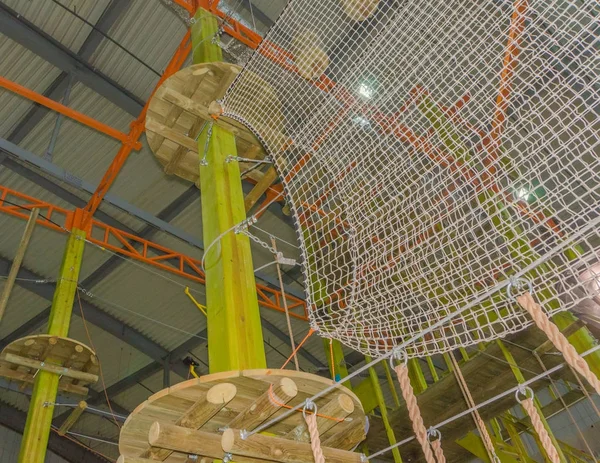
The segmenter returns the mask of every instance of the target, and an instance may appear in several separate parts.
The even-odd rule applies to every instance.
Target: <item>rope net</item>
[[[239,120],[254,130],[274,159],[294,217],[301,248],[312,328],[366,354],[376,356],[425,331],[430,331],[406,348],[409,357],[430,355],[504,336],[532,324],[526,312],[507,294],[501,283],[516,275],[531,282],[536,299],[548,315],[574,308],[583,301],[599,301],[600,207],[600,25],[600,7],[595,0],[322,0],[292,0],[225,96],[223,115]],[[479,298],[481,302],[436,329],[429,327]],[[274,94],[280,105],[264,112],[265,90]]]

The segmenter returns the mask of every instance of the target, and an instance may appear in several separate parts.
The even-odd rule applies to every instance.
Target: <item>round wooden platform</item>
[[[95,383],[98,379],[98,360],[94,352],[87,346],[76,340],[44,334],[24,337],[12,342],[5,347],[0,355],[0,376],[22,383],[20,387],[24,388],[33,384],[36,372],[40,369],[53,372],[60,375],[59,390],[80,395],[87,395],[88,391],[86,384]]]
[[[334,382],[316,375],[290,370],[274,370],[267,369],[228,372],[209,375],[183,382],[154,394],[132,412],[121,429],[119,448],[122,457],[119,461],[134,461],[138,457],[170,462],[185,462],[189,453],[211,457],[223,457],[209,453],[219,453],[222,432],[227,428],[251,431],[263,423],[285,413],[288,409],[280,405],[296,406]],[[364,439],[366,418],[360,401],[349,389],[340,386],[316,401],[318,416],[317,420],[323,446],[343,450],[351,450]],[[264,430],[265,434],[298,442],[309,442],[302,413],[295,413]],[[190,448],[187,453],[158,448],[159,434],[174,436],[187,430],[199,429],[206,434],[197,442],[205,442],[210,449]],[[207,442],[208,432],[214,435],[214,445]],[[173,437],[177,447],[184,440]],[[149,446],[149,436],[151,441],[156,447]],[[242,458],[235,461],[249,461]]]
[[[179,71],[167,79],[154,94],[150,101],[146,118],[146,134],[149,146],[168,174],[173,174],[197,184],[199,175],[199,159],[197,138],[201,130],[206,130],[205,122],[212,122],[233,132],[236,138],[237,155],[243,157],[250,151],[253,157],[261,159],[265,157],[264,149],[259,141],[249,129],[239,122],[225,117],[219,117],[215,120],[212,116],[220,113],[220,107],[216,101],[222,98],[229,87],[241,70],[239,66],[227,63],[217,62],[213,63],[196,64]],[[251,91],[252,95],[261,94],[261,106],[255,109],[260,112],[265,111],[272,115],[271,120],[283,125],[280,104],[273,90],[259,77],[246,72],[244,76],[244,88],[241,92],[241,102],[246,90]]]

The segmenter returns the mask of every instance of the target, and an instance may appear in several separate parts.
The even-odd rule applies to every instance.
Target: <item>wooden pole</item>
[[[282,274],[279,262],[277,260],[277,250],[275,238],[271,237],[271,242],[272,246],[276,253],[274,257],[276,261],[276,266],[278,277],[278,279],[282,293],[282,300],[283,302],[287,325],[290,341],[290,345],[293,353],[293,357],[296,371],[300,371],[298,359],[296,351],[296,347],[289,313],[283,282]]]
[[[213,459],[222,460],[225,453],[221,444],[222,437],[218,434],[197,430],[185,428],[168,423],[154,422],[150,428],[148,436],[148,442],[152,447],[190,454]],[[240,457],[236,456],[234,461],[242,463],[259,462],[264,461],[260,459]],[[138,461],[125,459],[124,463],[145,463],[145,460]],[[147,461],[157,461],[155,458]]]
[[[1,322],[8,303],[9,298],[22,262],[37,220],[39,213],[39,209],[37,208],[32,209],[15,256],[12,263],[8,276],[5,282],[2,294],[0,296],[0,322]]]
[[[287,439],[259,434],[254,434],[244,439],[241,438],[240,430],[230,428],[224,431],[221,442],[222,450],[234,454],[234,460],[239,461],[238,456],[241,456],[254,459],[270,460],[282,463],[313,463],[314,459],[310,444],[308,443],[298,442]],[[325,458],[328,463],[361,463],[361,454],[327,447],[321,447]]]
[[[510,367],[513,374],[518,383],[522,383],[525,382],[525,378],[517,364],[511,352],[501,340],[497,340],[496,342]],[[534,398],[534,405],[541,419],[543,426],[546,430],[554,446],[557,450],[562,461],[567,461],[565,456],[545,417],[544,417],[540,403],[536,396]],[[541,452],[545,452],[543,446],[540,449]]]
[[[51,308],[47,334],[63,337],[68,335],[73,305],[75,298],[84,249],[86,234],[81,228],[85,213],[78,208],[73,215],[73,226],[67,242],[58,278]],[[18,461],[20,463],[43,463],[45,458],[60,375],[49,371],[41,370],[36,374]],[[54,359],[50,353],[47,363],[61,364],[60,359]]]
[[[284,405],[296,396],[298,392],[297,384],[290,378],[283,377],[263,394],[259,397],[247,408],[236,416],[227,426],[243,429],[247,431],[251,431],[279,410]]]
[[[80,401],[77,407],[75,407],[61,426],[58,431],[58,435],[64,436],[71,428],[76,422],[86,409],[87,407],[87,401]]]
[[[204,158],[206,145],[206,165],[200,165],[200,186],[202,201],[203,236],[207,245],[214,243],[205,258],[209,365],[210,373],[237,370],[266,368],[266,361],[249,238],[243,233],[236,234],[233,229],[246,219],[243,193],[238,162],[224,162],[228,156],[238,156],[234,135],[224,127],[209,122],[199,137],[197,145],[200,159]],[[191,28],[193,59],[194,64],[222,61],[222,51],[216,42],[219,26],[217,17],[199,7],[195,15],[195,22]]]
[[[390,446],[396,444],[396,438],[387,413],[387,408],[377,373],[375,369],[372,366],[369,370],[369,376],[379,407],[382,418]],[[392,449],[393,458],[395,463],[402,463],[402,459],[398,447]],[[372,358],[368,356],[364,356],[367,363],[371,362]]]

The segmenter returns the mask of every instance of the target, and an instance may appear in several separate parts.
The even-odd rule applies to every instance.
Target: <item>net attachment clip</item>
[[[395,368],[394,361],[394,360],[401,361],[402,361],[406,366],[408,362],[408,356],[405,350],[400,348],[401,347],[397,347],[393,349],[389,359],[390,365],[393,370]]]
[[[516,297],[515,293],[522,293],[526,289],[531,294],[533,294],[533,285],[531,281],[527,279],[523,278],[517,278],[513,276],[509,278],[509,282],[506,288],[507,297],[511,300],[516,302]]]

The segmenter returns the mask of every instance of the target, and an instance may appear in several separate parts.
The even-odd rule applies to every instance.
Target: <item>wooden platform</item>
[[[87,346],[73,339],[42,334],[29,336],[16,340],[5,347],[0,355],[0,376],[16,382],[20,382],[23,389],[34,382],[35,376],[40,369],[61,375],[59,383],[59,390],[84,396],[88,394],[88,388],[84,385],[97,382],[98,378],[97,374],[99,369],[98,360],[94,352]]]
[[[223,97],[226,91],[242,69],[237,65],[219,62],[193,65],[178,72],[167,79],[151,98],[146,119],[146,134],[149,146],[168,174],[173,174],[197,184],[199,175],[199,159],[197,138],[202,129],[207,130],[206,122],[212,122],[233,132],[236,138],[237,155],[243,157],[250,151],[255,156],[262,159],[265,155],[262,145],[252,132],[239,122],[225,117],[212,118],[220,113],[220,106],[215,102]],[[255,109],[260,112],[267,111],[271,116],[271,120],[279,126],[267,131],[254,128],[264,133],[279,133],[283,124],[283,118],[277,97],[268,84],[258,77],[246,73],[244,87],[249,87],[254,96],[257,92],[261,94],[261,106]],[[274,140],[268,140],[273,147]],[[250,149],[257,146],[260,150]]]
[[[222,458],[221,440],[223,431],[227,428],[251,431],[261,424],[282,414],[288,410],[285,406],[295,406],[330,385],[332,381],[316,375],[290,370],[275,370],[265,369],[228,372],[204,376],[183,382],[154,394],[132,412],[121,429],[119,448],[122,462],[135,461],[140,458],[171,462],[185,462],[189,453],[215,458]],[[322,446],[334,449],[351,450],[363,439],[366,419],[359,400],[348,388],[338,387],[316,401],[318,414],[336,418],[317,417]],[[265,430],[266,435],[285,439],[297,443],[308,443],[308,435],[305,428],[302,413],[296,412]],[[163,436],[171,436],[178,441],[174,446],[184,446],[188,453],[150,446],[149,441],[155,444],[165,445]],[[235,461],[262,461],[256,458],[235,457]],[[183,444],[196,438],[197,447],[190,443]],[[281,444],[282,439],[274,439]]]

